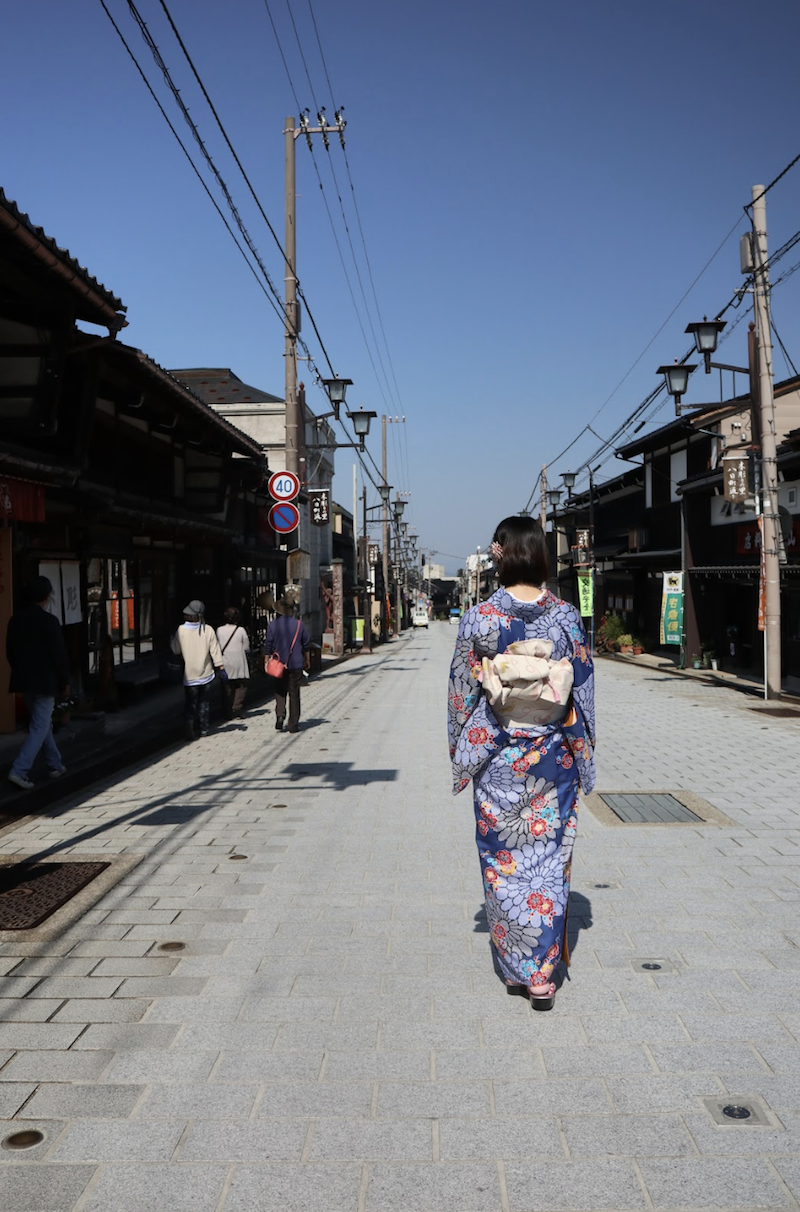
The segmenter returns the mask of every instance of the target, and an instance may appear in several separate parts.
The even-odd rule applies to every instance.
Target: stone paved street
[[[533,1014],[524,998],[508,997],[492,971],[468,793],[451,798],[444,726],[445,678],[456,630],[439,625],[338,667],[304,689],[302,733],[276,736],[272,708],[257,708],[246,723],[174,750],[0,835],[2,854],[142,854],[142,861],[76,924],[50,942],[4,942],[0,947],[0,1105],[3,1134],[37,1128],[45,1140],[23,1153],[0,1148],[0,1208],[5,1212],[575,1212],[585,1210],[796,1209],[800,1206],[800,723],[763,714],[757,700],[738,692],[611,661],[598,663],[599,790],[688,790],[710,802],[730,823],[690,825],[612,825],[582,808],[570,908],[574,964],[550,1014]],[[765,1122],[716,1122],[704,1100],[753,1104]]]

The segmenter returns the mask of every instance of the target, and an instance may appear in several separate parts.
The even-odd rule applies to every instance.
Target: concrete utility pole
[[[546,531],[547,509],[547,465],[542,465],[541,478],[540,517],[540,523],[543,531]]]
[[[298,323],[296,262],[296,217],[295,140],[298,133],[293,115],[285,120],[285,279],[285,452],[286,470],[300,477],[300,441],[302,429],[297,392],[297,365],[296,354]]]
[[[752,189],[754,289],[754,306],[759,352],[759,387],[762,482],[762,544],[765,584],[765,659],[764,698],[778,698],[781,691],[781,603],[780,599],[779,520],[777,501],[777,439],[773,387],[772,353],[767,245],[766,208],[763,185],[754,185]]]
[[[383,598],[381,614],[382,622],[382,638],[387,641],[389,634],[388,604],[389,600],[389,507],[388,500],[384,500],[382,507],[382,548]],[[387,485],[387,416],[382,414],[382,476],[383,484]]]
[[[480,586],[481,564],[481,550],[478,545],[476,553],[476,570],[475,593],[475,606],[480,602]]]

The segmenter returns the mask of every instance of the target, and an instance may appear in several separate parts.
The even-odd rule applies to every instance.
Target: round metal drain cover
[[[239,861],[246,860],[248,856],[241,854],[234,854],[229,856],[229,861]]]
[[[276,809],[284,809],[288,806],[285,804],[275,804],[271,806]]]
[[[661,970],[662,965],[658,963],[651,962],[649,963],[644,963],[641,965],[642,969],[647,970]]]
[[[593,886],[597,889],[605,889],[610,888],[611,885],[604,883],[597,883]]]
[[[736,1105],[727,1105],[723,1107],[723,1114],[728,1118],[738,1120],[742,1120],[751,1118],[752,1113],[747,1107]]]
[[[11,1150],[23,1150],[32,1148],[43,1142],[45,1138],[43,1132],[32,1129],[19,1131],[6,1137],[2,1140],[2,1147]]]
[[[186,942],[174,941],[168,941],[158,945],[157,950],[167,952],[175,952],[184,950],[186,946]]]

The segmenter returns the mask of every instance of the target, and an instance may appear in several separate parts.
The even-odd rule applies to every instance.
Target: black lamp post
[[[316,418],[319,420],[332,414],[338,422],[340,409],[345,400],[347,386],[352,385],[352,380],[335,377],[331,379],[323,379],[322,384],[325,389],[332,406],[332,412],[325,414],[321,417]]]
[[[681,405],[681,399],[688,387],[689,375],[697,368],[696,364],[680,363],[676,359],[674,364],[659,367],[656,373],[664,375],[668,393],[673,396],[675,402],[676,416],[680,416],[682,407],[691,407]]]

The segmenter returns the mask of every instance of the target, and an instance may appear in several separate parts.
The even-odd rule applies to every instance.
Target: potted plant
[[[633,647],[633,637],[629,633],[625,633],[619,636],[619,649],[621,653],[628,653],[632,651]]]
[[[642,641],[638,637],[634,637],[632,642],[633,644],[632,650],[634,655],[641,655],[643,651],[643,645]]]
[[[692,664],[693,669],[698,670],[702,669],[702,659],[701,655],[697,653],[693,653],[691,658]]]

